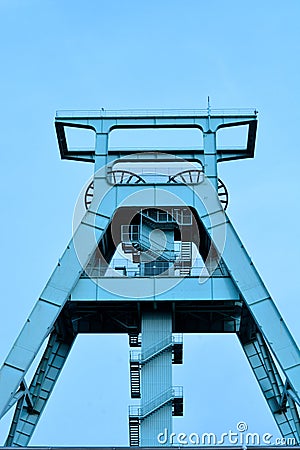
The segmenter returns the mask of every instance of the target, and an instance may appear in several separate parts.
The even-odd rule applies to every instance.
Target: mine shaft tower
[[[86,212],[11,350],[0,371],[0,418],[15,405],[15,411],[6,442],[6,446],[27,446],[62,370],[76,336],[80,333],[128,333],[130,347],[137,347],[130,352],[130,390],[133,399],[140,399],[140,405],[129,407],[129,446],[158,446],[157,434],[166,428],[172,433],[172,416],[183,416],[183,389],[172,384],[172,364],[181,364],[183,360],[183,346],[182,333],[236,333],[266,401],[282,435],[300,444],[299,411],[300,363],[299,351],[290,333],[225,212],[228,200],[226,188],[218,176],[218,162],[254,157],[257,122],[256,112],[251,110],[208,110],[192,111],[57,111],[55,122],[61,158],[95,164],[94,176],[85,193]],[[109,147],[109,134],[113,129],[197,128],[203,135],[204,148],[143,148],[129,149]],[[221,128],[248,126],[247,145],[243,148],[220,148],[217,144],[217,133]],[[65,131],[69,126],[95,131],[95,148],[86,150],[69,148]],[[25,377],[42,345],[46,341],[46,348],[30,384],[25,381]]]

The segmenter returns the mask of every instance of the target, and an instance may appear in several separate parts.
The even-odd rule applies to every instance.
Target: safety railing
[[[171,261],[176,259],[177,255],[174,250],[166,248],[174,246],[174,242],[167,239],[163,242],[159,242],[157,239],[153,238],[153,234],[149,233],[150,235],[143,233],[143,227],[139,225],[121,225],[121,241],[126,244],[133,245],[138,245],[143,249],[141,250],[156,257],[155,259],[160,257],[164,257]]]
[[[129,244],[138,243],[140,235],[140,226],[138,225],[121,225],[121,241],[124,243]]]
[[[147,416],[152,413],[159,408],[176,398],[183,398],[183,390],[182,386],[173,386],[172,388],[168,389],[157,396],[149,402],[142,407],[129,405],[129,417],[137,417],[141,419],[145,418]]]
[[[170,332],[170,335],[164,338],[153,345],[146,348],[143,352],[135,350],[130,351],[130,362],[139,362],[142,364],[148,361],[149,359],[162,352],[174,344],[183,344],[183,334],[176,334],[172,335]]]
[[[110,264],[100,264],[92,266],[88,266],[85,272],[81,278],[121,277],[145,277],[147,278],[152,276],[167,277],[183,277],[179,270],[182,268],[190,268],[189,277],[206,277],[208,274],[203,263],[202,259],[196,259],[190,264],[185,261],[176,260],[174,264],[171,261],[169,265],[166,269],[166,262],[162,261],[156,261],[153,265],[153,275],[150,269],[147,270],[147,275],[144,275],[139,265],[131,262],[131,260],[123,258],[125,259],[113,259]],[[210,276],[214,277],[224,276],[217,273]]]
[[[148,210],[141,212],[142,216],[146,217],[158,223],[176,223],[179,225],[192,225],[192,211],[188,208],[172,208],[170,212],[168,211],[164,211],[157,209]]]
[[[258,112],[255,108],[221,109],[145,109],[114,110],[105,110],[103,107],[98,110],[56,110],[56,118],[69,117],[92,117],[99,118],[130,117],[134,118],[145,117],[204,117],[209,115],[212,116],[256,116]]]
[[[167,245],[173,245],[173,242],[169,242],[167,239],[163,244],[152,238],[142,233],[140,235],[139,242],[141,246],[143,253],[145,253],[152,258],[155,262],[162,263],[162,261],[157,261],[158,258],[163,259],[170,263],[176,259],[176,252],[172,249],[167,249]],[[165,265],[161,266],[165,268]]]
[[[152,220],[157,223],[175,223],[175,220],[173,216],[169,212],[160,210],[158,209],[149,209],[151,210],[146,210],[141,213],[143,217],[146,217]]]

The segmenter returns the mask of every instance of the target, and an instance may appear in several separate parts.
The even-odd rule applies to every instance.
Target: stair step
[[[180,417],[178,416],[183,416],[183,398],[175,398],[173,399],[172,408],[172,415],[175,416]]]
[[[130,382],[131,398],[139,398],[141,397],[140,392],[140,366],[139,362],[135,361],[130,361]]]
[[[122,250],[123,250],[125,254],[132,253],[136,251],[132,244],[122,242]]]
[[[141,337],[138,332],[134,334],[129,334],[129,346],[132,347],[141,347]]]
[[[129,420],[129,442],[130,446],[139,446],[139,433],[140,423],[139,419],[134,417],[130,417]]]
[[[182,364],[183,362],[183,344],[181,343],[175,343],[174,345],[173,343],[172,361],[173,364]]]

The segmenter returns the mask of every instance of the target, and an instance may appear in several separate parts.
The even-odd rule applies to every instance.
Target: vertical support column
[[[216,132],[203,132],[204,150],[204,154],[205,174],[217,191],[218,187],[217,161],[216,138]]]
[[[141,419],[140,430],[140,446],[159,446],[157,435],[167,429],[170,435],[172,431],[172,401],[166,402],[166,400],[172,391],[172,350],[171,346],[166,350],[160,353],[159,349],[164,347],[162,343],[172,338],[172,317],[171,312],[144,312],[142,316],[142,355],[149,355],[152,350],[153,357],[143,364],[141,370],[141,408],[142,414],[148,411],[155,411]]]
[[[108,138],[109,134],[110,133],[107,132],[103,133],[96,133],[96,137],[95,156],[95,173],[107,164],[108,144]]]

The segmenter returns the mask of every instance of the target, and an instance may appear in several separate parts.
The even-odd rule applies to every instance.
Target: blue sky
[[[300,5],[297,0],[240,2],[235,0],[205,2],[194,0],[154,0],[150,2],[89,0],[85,2],[74,0],[0,0],[0,33],[1,163],[0,192],[3,211],[1,223],[1,290],[2,325],[0,329],[0,361],[3,361],[71,235],[73,209],[80,189],[92,172],[90,164],[60,161],[53,124],[56,109],[204,108],[209,94],[213,108],[252,107],[259,110],[259,124],[255,159],[223,164],[218,170],[230,193],[229,215],[273,296],[295,338],[300,341],[298,256],[300,251],[299,226],[299,120],[300,116],[299,59],[300,52],[299,23]],[[127,336],[107,338],[100,336],[79,338],[32,440],[33,445],[127,445],[127,406],[129,402]],[[225,432],[242,419],[248,423],[250,431],[278,433],[236,339],[230,336],[223,339],[217,336],[187,336],[185,340],[185,365],[176,369],[175,382],[184,386],[186,417],[174,421],[177,431],[196,432]],[[115,142],[131,145],[135,139],[149,140],[147,133],[143,137],[118,135]],[[0,441],[4,442],[9,418],[0,425]],[[161,136],[164,146],[168,141],[168,135]],[[192,143],[196,136],[188,136]]]

